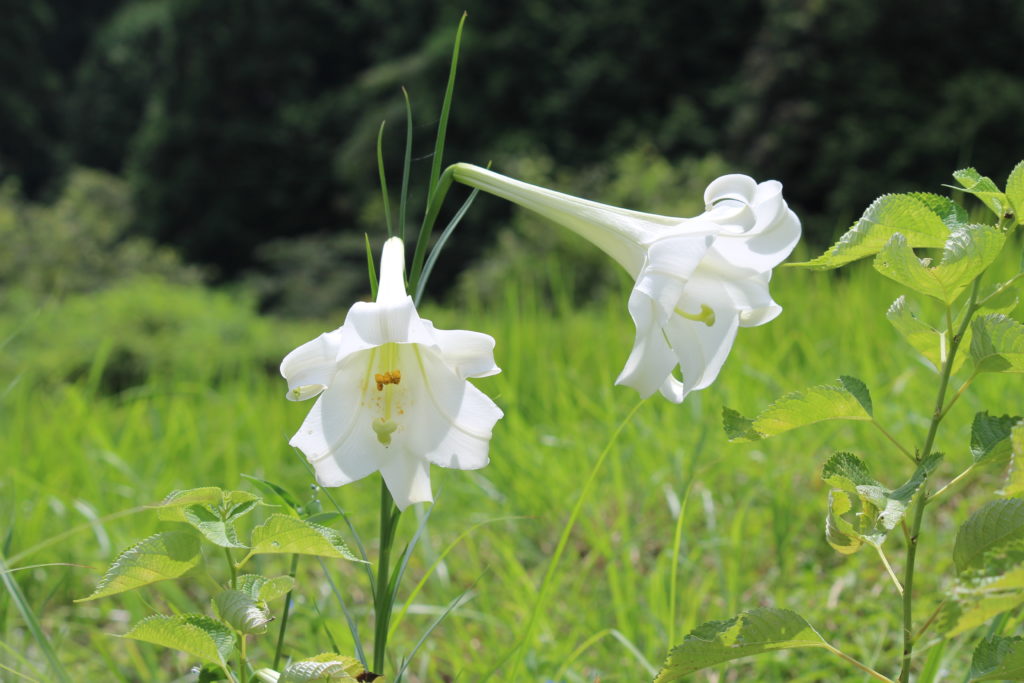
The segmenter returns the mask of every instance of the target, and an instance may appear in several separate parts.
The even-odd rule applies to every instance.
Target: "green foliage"
[[[855,377],[841,376],[836,385],[821,385],[802,391],[792,392],[780,398],[752,419],[744,418],[735,411],[727,408],[723,412],[724,426],[730,441],[735,442],[752,441],[771,437],[796,428],[828,420],[855,420],[872,421],[872,405],[870,395],[865,385]]]
[[[929,199],[922,199],[920,195],[906,194],[893,194],[880,197],[867,208],[862,216],[842,237],[839,241],[819,257],[802,263],[790,264],[817,269],[834,269],[859,259],[877,254],[895,234],[902,234],[908,247],[943,247],[950,235],[949,214],[945,207]]]
[[[235,645],[235,635],[227,624],[200,614],[184,614],[175,616],[153,615],[134,625],[123,637],[150,643],[182,651],[194,656],[207,663],[216,663],[226,667],[226,660]]]
[[[900,295],[887,310],[886,317],[910,345],[927,359],[937,371],[941,369],[943,360],[947,352],[947,341],[944,334],[921,320],[910,308],[905,296]]]
[[[971,451],[975,464],[986,464],[991,463],[1004,464],[1009,457],[1011,448],[1010,438],[1012,428],[1022,418],[1008,415],[998,416],[992,416],[985,411],[976,414],[971,427]]]
[[[769,608],[760,608],[744,612],[729,620],[708,622],[695,629],[684,639],[683,643],[673,648],[654,683],[669,683],[700,669],[748,656],[776,650],[813,647],[827,647],[826,643],[802,617],[789,610]]]
[[[953,176],[966,192],[975,196],[987,206],[997,218],[1002,218],[1007,211],[1012,211],[1012,206],[1008,201],[1006,195],[999,191],[994,181],[987,177],[980,175],[975,168],[966,168],[954,172]]]
[[[1024,325],[1009,317],[1001,314],[991,314],[976,318],[972,323],[973,335],[970,344],[970,353],[974,363],[976,372],[1010,372],[1017,373],[1024,372]]]
[[[237,631],[246,634],[264,634],[267,630],[267,624],[273,619],[266,607],[265,602],[253,597],[249,592],[232,589],[227,589],[218,593],[214,598],[214,605],[221,619]]]
[[[1019,423],[1014,425],[1011,431],[1011,455],[1006,482],[1000,493],[1004,496],[1017,496],[1024,492],[1024,424]]]
[[[351,560],[355,562],[362,562],[359,558],[352,554],[339,534],[330,528],[283,514],[275,514],[268,517],[265,523],[253,529],[252,534],[250,555],[265,554],[300,554]]]
[[[292,590],[296,584],[293,576],[279,576],[270,578],[252,574],[238,576],[235,582],[237,589],[255,600],[267,602],[283,596]]]
[[[933,297],[949,305],[956,301],[964,290],[974,279],[988,268],[1001,251],[1005,240],[1005,234],[990,225],[967,225],[955,229],[947,239],[940,262],[933,267],[928,267],[929,261],[923,261],[916,256],[902,233],[895,234],[877,254],[873,266],[882,274],[913,290]]]
[[[1024,500],[1013,498],[990,502],[973,514],[959,529],[954,546],[953,557],[958,572],[963,573],[971,569],[982,568],[987,561],[991,560],[990,554],[1002,554],[1024,546]]]
[[[201,488],[172,492],[157,506],[159,518],[166,521],[180,521],[188,523],[209,541],[223,548],[246,548],[247,546],[240,542],[235,524],[236,520],[254,509],[262,500],[253,494],[243,491],[223,491],[217,487],[205,487]]]
[[[1006,197],[1012,206],[1015,213],[1017,225],[1024,224],[1024,161],[1020,161],[1013,169],[1008,178],[1006,185]]]
[[[971,663],[970,676],[970,681],[1003,680],[1024,680],[1024,638],[1018,637],[988,636],[979,643],[973,654]]]
[[[142,540],[121,554],[108,570],[92,594],[81,601],[87,601],[131,590],[157,582],[180,577],[199,565],[201,558],[199,542],[194,534],[185,532],[163,532]]]
[[[850,453],[835,453],[822,470],[822,480],[831,487],[826,525],[826,539],[833,548],[843,554],[853,554],[864,542],[878,549],[889,533],[901,523],[913,498],[927,478],[938,466],[942,458],[941,454],[933,453],[919,465],[913,475],[905,484],[894,490],[888,490],[871,476],[866,463]],[[853,511],[856,519],[851,522],[844,516]],[[854,510],[853,500],[859,504]]]
[[[371,678],[356,677],[364,673],[364,669],[358,661],[353,658],[332,653],[324,653],[314,657],[291,663],[285,668],[279,681],[281,683],[308,683],[316,681],[374,680]]]
[[[169,382],[178,378],[188,378],[199,386],[215,384],[227,378],[249,376],[277,366],[291,339],[297,342],[309,333],[297,327],[283,328],[277,321],[257,316],[253,301],[191,285],[178,285],[151,278],[142,278],[119,283],[99,293],[73,295],[60,302],[35,303],[33,311],[0,312],[0,327],[8,340],[0,359],[0,372],[46,388],[83,379],[102,392],[115,392],[149,383]]]
[[[177,254],[167,247],[156,245],[132,232],[131,227],[135,217],[130,189],[125,181],[103,172],[85,169],[74,169],[69,175],[60,195],[51,205],[28,202],[19,195],[15,183],[0,184],[0,240],[5,245],[0,254],[0,282],[6,290],[33,298],[28,304],[33,306],[46,299],[105,289],[120,282],[143,274],[181,284],[194,284],[200,280],[200,270],[183,264]],[[9,300],[2,308],[12,306]]]

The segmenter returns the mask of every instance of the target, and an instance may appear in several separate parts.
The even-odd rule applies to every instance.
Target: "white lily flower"
[[[777,317],[782,308],[771,299],[768,289],[772,269],[788,256],[800,237],[800,222],[783,200],[779,181],[758,182],[739,174],[722,176],[710,184],[705,193],[706,213],[694,218],[678,218],[626,210],[531,185],[476,166],[461,163],[453,166],[454,179],[527,208],[588,239],[624,267],[637,280],[627,306],[637,328],[633,349],[616,383],[635,388],[644,398],[658,391],[675,403],[681,402],[689,392],[707,387],[716,379],[740,328],[761,325]],[[678,364],[682,382],[672,374]]]
[[[493,426],[504,414],[489,398],[466,380],[470,377],[484,377],[500,372],[493,358],[494,339],[486,334],[460,330],[441,330],[420,318],[404,285],[404,247],[400,238],[391,238],[384,244],[376,302],[358,302],[351,307],[342,326],[296,348],[282,360],[281,373],[289,383],[288,399],[303,400],[320,395],[304,422],[289,443],[303,452],[315,469],[317,481],[324,486],[341,486],[379,471],[400,510],[411,504],[432,501],[429,473],[430,464],[463,470],[483,468],[488,462],[488,449]]]

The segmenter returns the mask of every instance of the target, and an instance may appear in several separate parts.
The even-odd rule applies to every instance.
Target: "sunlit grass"
[[[631,681],[650,679],[642,660],[657,668],[671,645],[704,620],[726,618],[745,608],[766,605],[796,609],[834,644],[889,675],[895,672],[900,633],[897,596],[873,553],[841,558],[825,543],[822,532],[827,492],[817,475],[832,450],[856,450],[891,487],[907,479],[910,467],[881,435],[865,424],[826,423],[756,444],[729,445],[719,425],[723,405],[752,414],[786,391],[831,381],[840,373],[861,377],[872,391],[878,419],[909,449],[921,443],[934,396],[934,373],[911,355],[883,315],[900,291],[863,266],[839,276],[786,269],[777,270],[772,290],[786,312],[768,326],[743,330],[718,382],[677,406],[653,397],[642,405],[612,447],[579,514],[524,651],[518,680]],[[87,378],[57,387],[11,376],[0,399],[0,458],[6,469],[0,485],[0,527],[11,567],[68,562],[13,573],[67,671],[77,680],[147,681],[175,679],[189,668],[188,658],[111,637],[151,611],[208,610],[207,587],[198,580],[78,605],[119,550],[159,528],[151,512],[109,516],[157,500],[173,489],[204,485],[245,488],[242,472],[272,479],[307,497],[311,480],[303,462],[286,444],[309,407],[284,401],[284,382],[261,367],[244,369],[207,384],[172,375],[110,396]],[[423,574],[467,529],[479,523],[444,556],[410,606],[390,643],[399,659],[451,600],[469,588],[468,600],[437,628],[409,667],[410,681],[503,679],[534,608],[543,576],[584,481],[614,430],[636,403],[635,392],[612,385],[633,341],[624,282],[621,298],[577,308],[561,295],[550,305],[509,281],[500,305],[423,311],[439,326],[480,330],[495,336],[501,375],[476,382],[506,411],[494,434],[491,466],[477,472],[433,470],[437,503],[406,577],[404,600]],[[288,630],[288,651],[299,656],[353,646],[343,614],[314,560],[300,562],[300,598]],[[957,404],[937,443],[948,459],[937,480],[945,481],[969,462],[969,421],[978,409],[1021,414],[1021,395],[1010,377],[986,376]],[[695,680],[860,681],[862,677],[822,651],[771,655],[695,676]],[[993,490],[998,480],[983,478],[925,521],[918,588],[923,596],[949,576],[952,534],[972,507],[971,493]],[[0,598],[0,664],[38,681],[52,680],[44,658],[6,595]],[[378,482],[373,478],[332,492],[375,553]],[[350,564],[329,564],[332,577],[359,620],[364,640],[372,633],[366,575]],[[312,327],[279,325],[280,356],[307,338]],[[936,660],[962,673],[968,653],[954,641]],[[286,573],[287,558],[270,558],[257,565],[264,573]],[[423,506],[403,516],[400,541],[410,537]],[[903,539],[895,537],[886,546],[899,572]],[[255,651],[272,655],[273,637],[265,637]],[[678,553],[672,541],[685,498]],[[919,620],[935,606],[919,599]],[[674,574],[676,605],[669,605]]]

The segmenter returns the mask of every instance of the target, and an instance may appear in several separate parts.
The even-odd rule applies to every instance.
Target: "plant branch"
[[[912,462],[917,463],[917,460],[912,452],[901,444],[876,420],[872,418],[871,423],[891,442]]]
[[[862,663],[830,644],[825,643],[824,647],[837,656],[863,671],[877,680],[892,683],[896,683],[892,680],[879,672]]]
[[[875,548],[883,564],[894,584],[898,592],[902,597],[904,594],[904,589],[889,562],[883,550],[880,545],[876,545]]]
[[[972,473],[975,467],[974,462],[970,466],[930,496],[928,502],[933,503],[937,499],[944,495],[955,487],[959,483]]]

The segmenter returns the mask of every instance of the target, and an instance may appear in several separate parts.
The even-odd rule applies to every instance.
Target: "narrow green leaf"
[[[1024,493],[1024,424],[1019,423],[1012,427],[1010,440],[1011,446],[1011,453],[1006,482],[1003,488],[999,493],[1006,498]]]
[[[1024,541],[1024,500],[1013,498],[992,501],[973,514],[960,528],[956,537],[953,553],[953,558],[958,572],[962,573],[970,569],[983,567],[989,553],[996,553],[1017,547]]]
[[[373,680],[376,676],[370,677],[365,675],[365,670],[359,661],[353,658],[333,653],[324,653],[311,658],[289,664],[282,674],[279,683],[309,683],[313,681],[342,681]]]
[[[301,554],[346,559],[357,562],[363,562],[351,553],[338,532],[333,529],[282,514],[270,515],[264,524],[253,529],[250,554]]]
[[[1006,637],[994,635],[985,638],[981,641],[973,653],[970,672],[971,681],[1006,680],[1024,680],[1024,638],[1018,637]]]
[[[228,625],[200,614],[184,614],[175,616],[155,615],[145,618],[130,629],[123,637],[182,651],[198,658],[205,662],[216,663],[226,667],[226,660],[235,644],[235,636]]]
[[[840,240],[822,255],[809,261],[790,265],[818,269],[833,269],[862,258],[876,254],[895,233],[902,233],[911,247],[943,248],[951,230],[939,215],[934,211],[930,200],[923,201],[918,196],[907,194],[891,194],[880,197],[870,205],[863,215],[843,236]]]
[[[474,189],[444,229],[431,251],[426,261],[421,275],[417,283],[414,298],[414,302],[418,305],[421,300],[431,273],[446,243],[472,204],[480,190]]]
[[[368,234],[364,233],[366,255],[367,259],[368,277],[371,290],[371,298],[376,299],[378,284],[375,268],[373,255],[369,239]]]
[[[394,234],[393,230],[389,198],[383,154],[383,135],[386,121],[382,121],[379,128],[377,139],[376,151],[377,155],[378,169],[385,215],[386,233],[389,238]]]
[[[295,587],[295,580],[292,576],[284,575],[270,578],[253,574],[245,574],[237,577],[235,584],[238,590],[244,592],[255,600],[270,601],[285,595]]]
[[[147,538],[123,552],[108,570],[91,595],[75,602],[91,600],[123,592],[156,582],[179,577],[198,565],[201,559],[199,539],[192,532],[164,532]]]
[[[1022,161],[1014,167],[1009,176],[1006,185],[1006,196],[1014,211],[1017,224],[1024,224],[1024,161]]]
[[[1024,325],[1005,315],[999,314],[989,314],[972,320],[972,335],[970,351],[977,372],[1008,372],[1017,373],[1024,372]]]
[[[1007,198],[990,178],[980,175],[975,168],[966,168],[954,172],[953,176],[961,185],[964,191],[975,196],[980,200],[998,217],[1002,218],[1005,212],[1011,208]]]
[[[246,546],[239,541],[233,522],[223,520],[206,506],[194,505],[181,509],[185,521],[199,531],[202,536],[216,545],[226,548],[245,548]]]
[[[971,452],[977,465],[992,462],[1002,462],[1010,456],[1010,438],[1012,426],[1022,419],[1018,416],[992,416],[986,411],[976,414],[972,424],[971,437]]]
[[[399,214],[399,235],[403,241],[405,240],[406,212],[411,162],[413,135],[413,121],[410,98],[407,91],[403,85],[402,90],[405,103],[406,113],[406,138],[400,199]]]
[[[978,275],[986,270],[999,254],[1005,241],[1005,234],[992,226],[980,225],[965,225],[954,230],[947,239],[939,265],[928,267],[928,262],[917,257],[902,234],[895,234],[875,257],[874,266],[878,272],[916,291],[933,297],[951,305]]]
[[[828,647],[820,635],[800,616],[789,610],[769,608],[760,608],[747,611],[729,620],[708,622],[694,629],[683,642],[672,650],[654,683],[667,683],[678,680],[695,671],[740,658],[776,650],[813,647]]]
[[[246,592],[232,589],[222,591],[215,596],[213,602],[221,619],[238,631],[247,634],[261,634],[267,632],[267,625],[271,620],[271,616],[266,607],[265,602],[254,598]]]
[[[746,418],[727,408],[724,414],[725,428],[731,442],[752,441],[769,437],[800,427],[823,421],[839,419],[868,421],[872,419],[872,402],[867,388],[859,379],[848,376],[841,376],[835,385],[821,385],[802,391],[793,392],[782,397],[763,411],[755,419]]]
[[[267,496],[272,499],[276,499],[281,504],[291,513],[297,516],[302,509],[302,505],[298,502],[297,498],[284,488],[277,484],[248,474],[242,474],[241,476],[249,480],[260,490]],[[367,253],[370,254],[369,243],[368,236],[365,235],[367,244]],[[371,270],[372,268],[372,253],[371,255]]]

